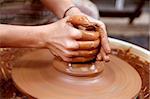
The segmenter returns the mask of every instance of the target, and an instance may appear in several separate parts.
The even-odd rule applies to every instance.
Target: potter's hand
[[[87,15],[82,13],[83,12],[78,11],[77,15],[75,12],[77,11],[71,11],[74,10],[73,8],[72,10],[69,10],[68,14],[67,12],[67,16],[78,15],[87,17],[90,22],[97,23],[98,26],[99,24],[100,29],[99,27],[100,35],[100,44],[101,48],[100,46],[100,52],[97,56],[97,60],[100,60],[109,61],[109,56],[108,55],[111,51],[111,49],[110,49],[108,40],[107,33],[105,25],[102,21],[97,20]]]
[[[77,29],[72,26],[67,22],[69,17],[66,17],[54,23],[49,25],[43,26],[44,33],[42,33],[46,36],[44,36],[44,40],[46,43],[46,47],[50,49],[50,50],[55,56],[59,57],[65,61],[68,62],[82,62],[89,61],[94,59],[98,51],[98,49],[95,49],[98,47],[99,43],[99,35],[95,35],[87,33],[81,32],[81,31]],[[88,36],[88,40],[87,38]]]
[[[101,44],[100,42],[101,47],[100,48],[100,52],[97,56],[97,59],[100,60],[109,61],[109,57],[108,54],[110,54],[111,50],[109,45],[107,33],[105,24],[101,21],[94,19],[93,18],[88,16],[84,14],[86,16],[87,16],[88,19],[92,22],[94,22],[98,24],[100,28],[99,27],[100,34],[100,38],[101,42],[100,40]]]
[[[110,49],[108,44],[108,40],[105,26],[103,22],[97,20],[92,18],[87,15],[83,14],[78,7],[74,7],[76,6],[72,3],[72,0],[41,0],[46,6],[47,8],[51,10],[60,18],[64,17],[65,16],[79,15],[83,15],[87,17],[88,17],[89,20],[93,22],[96,22],[101,28],[100,27],[101,34],[101,38],[100,36],[101,42],[101,46],[102,44],[101,50],[99,55],[98,53],[98,59],[102,59],[106,61],[110,60],[109,59],[109,56],[106,54],[110,53]],[[88,12],[88,9],[84,8],[85,11]]]

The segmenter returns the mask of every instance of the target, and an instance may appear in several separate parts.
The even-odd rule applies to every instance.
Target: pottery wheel
[[[23,92],[35,98],[42,99],[51,99],[49,98],[56,99],[111,99],[130,99],[136,97],[136,96],[139,92],[141,88],[141,79],[140,77],[134,68],[124,61],[117,57],[112,55],[110,57],[111,61],[110,62],[105,64],[105,67],[103,72],[102,72],[98,75],[90,77],[77,77],[68,75],[58,71],[52,66],[53,57],[48,50],[42,49],[43,50],[38,50],[24,55],[17,60],[12,72],[12,77],[17,87]]]

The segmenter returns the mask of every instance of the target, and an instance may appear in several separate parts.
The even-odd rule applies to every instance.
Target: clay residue
[[[150,64],[149,62],[140,60],[140,57],[137,56],[131,53],[130,54],[130,49],[124,50],[116,49],[112,49],[112,54],[113,54],[124,60],[130,64],[131,66],[135,68],[140,75],[140,76],[142,80],[142,87],[141,91],[139,95],[139,97],[142,97],[139,99],[148,99],[148,97],[150,97],[149,81],[149,76],[150,70],[149,68]]]

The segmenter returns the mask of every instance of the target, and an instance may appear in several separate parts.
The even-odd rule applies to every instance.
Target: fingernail
[[[107,49],[107,54],[110,54],[111,52],[110,48],[108,51]]]
[[[102,58],[99,54],[96,59],[96,60],[101,61],[102,59]]]
[[[109,62],[110,60],[109,56],[105,56],[104,59],[105,62]]]

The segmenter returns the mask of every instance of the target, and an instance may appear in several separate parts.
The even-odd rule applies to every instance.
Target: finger
[[[80,46],[78,42],[74,40],[66,40],[66,42],[65,40],[63,44],[62,44],[65,49],[70,50],[76,50],[80,48]]]
[[[110,60],[109,56],[106,54],[103,48],[102,47],[100,51],[102,59],[106,62],[109,62]]]
[[[65,48],[60,47],[62,46],[57,47],[59,46],[55,47],[54,46],[54,45],[48,47],[52,50],[49,50],[58,58],[64,60],[62,61],[71,62],[85,62],[90,61],[94,59],[95,59],[95,54],[94,56],[84,57],[76,57],[70,58],[65,56],[63,53],[65,49]],[[95,53],[97,51],[92,51],[92,53]],[[86,52],[82,52],[83,54]],[[79,55],[81,53],[80,51]],[[59,49],[60,48],[62,49]]]
[[[79,50],[88,50],[97,48],[99,46],[100,40],[98,39],[99,40],[91,41],[78,41],[79,46]]]
[[[80,40],[85,41],[91,41],[99,39],[100,33],[98,32],[92,31],[88,31],[80,30],[80,31],[76,29],[72,29],[74,30],[70,33],[71,38],[76,39],[74,40],[78,40],[82,41]]]
[[[111,51],[108,41],[108,38],[106,37],[104,38],[102,38],[101,43],[102,46],[104,50],[108,55],[109,53],[110,55]]]
[[[70,37],[73,39],[78,40],[76,39],[81,39],[83,35],[82,31],[79,30],[75,28],[71,27],[70,28],[69,33],[70,31]]]
[[[98,61],[102,61],[103,59],[101,55],[101,54],[100,52],[97,56],[96,60]]]
[[[67,57],[63,58],[64,61],[74,63],[79,63],[77,62],[82,63],[94,60],[95,58],[95,56],[87,58],[85,57],[79,57],[69,58]]]
[[[91,41],[99,39],[100,33],[99,32],[91,31],[87,31],[81,30],[82,36],[79,40],[86,41]]]
[[[49,44],[48,42],[47,46],[50,46],[59,47],[61,50],[60,45],[63,49],[64,48],[68,50],[74,50],[79,49],[79,43],[75,40],[72,39],[68,37],[69,38],[65,39],[61,38],[63,39],[59,38],[60,39],[56,38],[56,40],[54,40],[53,39],[52,44]]]
[[[104,50],[108,55],[111,51],[108,40],[106,29],[105,25],[101,25],[99,29],[100,34],[101,36],[100,35],[101,39],[101,44],[104,49]]]
[[[84,50],[76,51],[72,51],[64,50],[63,55],[66,57],[71,57],[69,58],[73,57],[71,58],[76,57],[89,57],[96,56],[98,52],[98,49],[93,49],[95,50]]]

